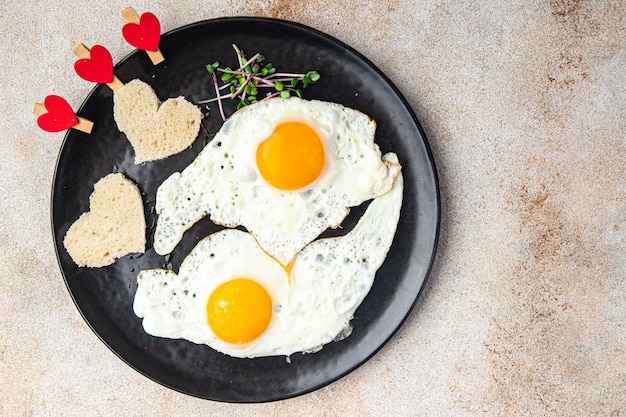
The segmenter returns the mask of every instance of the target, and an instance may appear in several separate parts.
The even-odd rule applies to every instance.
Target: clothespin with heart
[[[123,26],[122,31],[123,36],[128,43],[139,49],[145,50],[151,61],[156,65],[164,61],[164,57],[159,49],[160,37],[160,24],[156,16],[149,12],[143,13],[140,17],[137,13],[131,6],[123,10],[122,15],[128,23]]]
[[[77,74],[85,80],[102,84],[107,84],[115,92],[124,85],[114,74],[114,69],[111,55],[105,47],[98,45],[93,46],[91,50],[81,43],[74,49],[74,54],[80,58],[75,63],[74,68]]]
[[[67,101],[61,97],[56,95],[49,95],[44,99],[44,103],[36,103],[33,112],[38,117],[37,122],[40,128],[48,132],[58,132],[72,128],[76,129],[85,133],[91,133],[93,126],[93,122],[76,115]]]

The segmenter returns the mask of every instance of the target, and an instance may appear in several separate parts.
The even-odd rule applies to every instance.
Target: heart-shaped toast
[[[147,84],[135,78],[114,93],[114,118],[120,131],[126,134],[135,151],[135,164],[164,158],[181,152],[190,146],[197,137],[202,116],[200,109],[182,97],[172,98],[161,103],[152,88]]]
[[[112,264],[116,259],[131,253],[144,253],[146,244],[146,225],[142,200],[140,192],[136,185],[120,173],[109,174],[98,181],[95,185],[89,200],[90,204],[88,212],[82,214],[70,227],[64,239],[64,246],[76,264],[80,266],[95,267],[100,267]]]

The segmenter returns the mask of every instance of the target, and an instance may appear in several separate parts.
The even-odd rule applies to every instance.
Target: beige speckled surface
[[[251,0],[243,2],[191,1],[119,2],[43,1],[30,4],[14,0],[0,1],[2,72],[0,171],[0,251],[4,263],[0,275],[0,416],[167,416],[171,415],[426,416],[626,416],[626,5],[623,1],[555,0],[538,2],[504,1],[390,1],[301,2]],[[124,365],[89,329],[73,305],[57,267],[49,224],[49,195],[55,160],[64,135],[44,133],[36,127],[31,108],[47,94],[61,94],[76,108],[93,86],[72,73],[75,44],[105,44],[117,62],[131,50],[120,36],[121,12],[127,5],[159,15],[164,31],[195,21],[227,15],[262,15],[297,21],[329,33],[364,53],[396,83],[413,107],[427,134],[438,166],[443,200],[441,240],[433,273],[420,301],[399,333],[367,364],[330,386],[295,399],[260,405],[230,405],[192,398],[163,388]]]

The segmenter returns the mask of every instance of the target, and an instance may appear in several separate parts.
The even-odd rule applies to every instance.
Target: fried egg
[[[371,288],[376,272],[383,262],[392,243],[399,218],[402,201],[403,178],[399,175],[391,190],[371,202],[355,227],[344,236],[316,240],[305,247],[288,267],[284,267],[260,248],[251,234],[237,229],[228,229],[212,234],[200,241],[183,262],[177,274],[171,270],[159,269],[141,271],[138,275],[138,285],[133,306],[135,314],[141,318],[145,331],[154,336],[169,338],[183,338],[198,344],[206,344],[219,351],[235,357],[249,357],[289,355],[295,352],[313,352],[342,335],[349,334],[349,323],[358,307]],[[394,155],[390,153],[389,158],[397,162]]]
[[[398,163],[383,160],[378,146],[374,141],[376,123],[363,113],[334,103],[297,99],[273,98],[245,107],[234,114],[222,127],[214,138],[187,168],[170,176],[158,187],[156,203],[158,218],[154,238],[154,250],[161,255],[169,254],[181,239],[185,231],[204,216],[209,215],[214,223],[230,227],[242,225],[254,236],[261,247],[283,265],[289,264],[301,249],[327,229],[338,227],[349,212],[349,208],[389,191],[400,170]]]

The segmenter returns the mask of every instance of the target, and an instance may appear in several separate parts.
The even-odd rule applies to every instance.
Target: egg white
[[[382,159],[380,150],[375,142],[375,123],[363,113],[334,103],[293,98],[287,99],[275,98],[262,101],[236,112],[223,126],[215,137],[190,165],[180,173],[175,173],[163,182],[157,192],[156,210],[159,215],[154,238],[154,250],[161,255],[171,252],[181,239],[184,232],[204,216],[210,215],[213,222],[229,227],[242,225],[255,236],[260,246],[283,265],[287,265],[301,249],[328,228],[338,227],[351,208],[388,191],[400,170],[399,165]],[[298,191],[284,191],[269,185],[261,175],[256,162],[257,146],[270,135],[276,126],[287,121],[301,121],[313,128],[323,140],[326,153],[326,165],[320,177],[312,184]]]
[[[295,257],[289,276],[283,267],[260,248],[250,234],[239,230],[229,229],[213,234],[200,241],[183,262],[177,275],[171,270],[158,269],[141,271],[138,276],[138,286],[134,302],[134,313],[143,320],[144,331],[154,336],[185,339],[210,346],[219,351],[235,357],[249,357],[289,355],[295,352],[315,351],[330,342],[347,329],[354,313],[371,288],[377,271],[384,261],[393,241],[402,203],[403,182],[400,174],[389,191],[373,200],[353,230],[343,236],[313,241]],[[273,301],[273,315],[267,330],[254,341],[244,344],[229,344],[219,339],[212,331],[207,321],[206,304],[213,290],[223,282],[240,277],[254,279],[265,287]],[[397,163],[397,156],[388,153],[384,158]]]
[[[169,269],[143,270],[137,276],[138,285],[133,306],[136,315],[143,318],[144,331],[154,336],[170,338],[183,338],[198,344],[207,344],[222,352],[231,351],[231,345],[223,341],[214,334],[208,323],[206,307],[211,294],[221,283],[238,278],[251,278],[263,286],[273,300],[273,315],[277,314],[288,296],[289,290],[289,280],[284,268],[261,249],[250,234],[237,230],[230,229],[215,233],[200,241],[181,264],[178,274]],[[275,333],[276,322],[272,321],[266,332]]]

